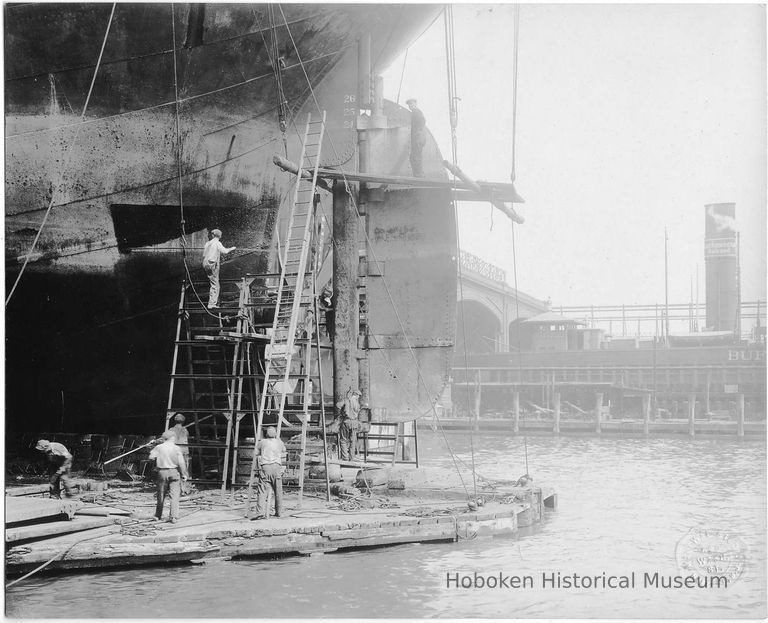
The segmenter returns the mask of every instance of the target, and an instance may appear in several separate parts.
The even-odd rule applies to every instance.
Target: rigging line
[[[139,109],[124,112],[76,123],[65,124],[54,127],[28,131],[5,136],[5,140],[40,133],[45,133],[74,127],[75,128],[108,120],[170,106],[175,105],[175,100]],[[184,103],[219,93],[223,91],[240,87],[274,75],[270,73],[253,77],[237,83],[202,93],[178,99],[178,103]],[[334,51],[313,58],[306,62],[312,62],[334,56],[342,52],[354,44],[349,44]],[[284,67],[285,71],[295,69],[300,64],[295,64]]]
[[[382,277],[382,282],[406,343],[407,348],[414,362],[417,371],[417,375],[428,397],[430,394],[424,376],[412,346],[405,330],[404,325],[393,299],[386,279]],[[316,108],[320,113],[320,107],[313,88],[306,71],[297,46],[286,20],[280,4],[277,4],[286,25],[287,30],[311,93]],[[345,187],[358,218],[361,216],[347,179],[344,169],[340,168],[344,181]],[[374,261],[378,261],[367,231],[363,228],[364,235]],[[434,403],[430,400],[434,418],[443,429]],[[334,154],[338,159],[338,151],[329,133],[328,138]],[[446,436],[444,436],[447,447],[452,452]]]
[[[242,86],[264,78],[270,77],[273,74],[264,74],[230,85],[201,94],[189,96],[180,100],[183,103]],[[300,67],[303,69],[304,63],[313,63],[331,57],[338,55],[355,44],[348,44],[333,51],[317,56],[313,57],[307,61],[285,66],[284,70],[287,71]]]
[[[5,140],[29,136],[31,135],[52,132],[65,129],[76,128],[106,121],[120,117],[141,113],[169,106],[175,102],[163,102],[163,103],[138,109],[90,119],[86,121],[69,123],[60,125],[6,135]]]
[[[274,7],[269,3],[268,7],[270,23],[272,30],[271,34],[273,51],[272,64],[276,82],[278,103],[278,122],[280,130],[282,134],[285,157],[288,158],[288,150],[286,132],[286,112],[287,102],[285,96],[282,79],[281,60],[279,53],[279,49],[276,23],[274,17]]]
[[[186,239],[185,220],[183,198],[183,190],[181,160],[181,141],[179,117],[179,98],[177,68],[176,41],[175,16],[175,11],[174,4],[170,2],[172,27],[173,47],[173,73],[174,85],[175,107],[176,158],[177,164],[178,184],[178,188],[180,215],[182,258],[186,259]]]
[[[52,206],[54,208],[59,208],[122,194],[176,181],[177,175],[134,186],[127,187],[96,195],[91,195],[63,203],[58,203]],[[189,178],[209,170],[223,165],[257,151],[278,140],[277,138],[271,138],[263,143],[234,156],[208,166],[185,173],[184,177]],[[42,211],[44,208],[33,208],[35,209],[23,210],[10,214],[6,215],[6,219]]]
[[[520,12],[520,5],[515,3],[514,12],[514,36],[513,59],[513,107],[512,130],[512,161],[510,179],[514,183],[516,176],[516,121],[517,99],[518,55]],[[511,230],[515,300],[516,331],[518,362],[519,385],[522,389],[523,375],[523,367],[520,328],[519,295],[517,276],[515,233],[515,222],[510,220]],[[527,439],[527,433],[523,431],[525,462],[526,474],[529,474]],[[520,392],[518,389],[518,401]]]
[[[35,238],[5,302],[6,309],[23,275],[30,258],[34,251],[51,212],[56,192],[56,187],[52,187],[51,192],[51,198],[42,221]],[[116,1],[112,6],[110,15],[98,59],[95,68],[81,116],[81,123],[85,116],[90,99],[108,38],[116,7]],[[79,127],[71,143],[67,146],[67,150],[62,160],[62,170],[70,155],[74,144],[77,140],[79,133]]]
[[[470,497],[464,478],[457,463],[462,462],[456,455],[449,443],[443,426],[438,419],[439,428],[454,465],[461,484],[467,497]],[[379,350],[391,376],[396,379],[403,391],[403,394],[410,405],[414,407],[414,411],[418,413],[417,405],[411,400],[408,393],[399,376],[394,371],[389,358],[385,354],[385,349],[380,347]],[[378,347],[378,341],[374,336],[374,341]],[[414,428],[416,425],[416,417],[414,420]],[[475,496],[477,495],[475,485]]]
[[[403,80],[404,78],[404,74],[406,66],[409,48],[406,48],[402,67],[401,74],[396,102],[397,105],[399,105]]]
[[[456,130],[458,118],[455,110],[456,102],[455,55],[455,41],[453,31],[453,14],[451,4],[444,9],[444,16],[446,52],[446,61],[448,80],[449,113],[451,128],[451,138],[453,165],[457,167],[457,157],[458,151]],[[461,242],[458,213],[458,207],[456,183],[456,176],[452,175],[453,182],[452,189],[452,201],[454,213],[456,243],[456,247],[459,254],[457,270],[461,300],[464,300],[461,260]],[[467,413],[471,416],[469,400],[469,383],[467,351],[466,317],[462,309],[462,328],[466,391]],[[470,439],[471,467],[473,479],[473,490],[476,499],[477,496],[477,482],[474,445],[474,424],[470,429]]]
[[[20,81],[49,75],[51,73],[54,75],[87,69],[91,69],[92,65],[79,65],[68,67],[64,67],[53,72],[40,72],[36,73],[10,77],[5,79],[5,82],[9,82]],[[205,42],[194,46],[196,48],[202,48],[209,47],[253,37],[259,34],[263,37],[263,29]],[[109,59],[102,62],[103,67],[111,65],[146,59],[158,56],[164,56],[174,51],[172,50],[159,50],[159,51],[128,57],[123,57],[115,59]],[[321,12],[291,21],[294,25],[302,22],[309,21],[321,16]],[[6,5],[6,10],[14,7]]]
[[[513,258],[513,270],[515,294],[516,324],[517,347],[518,355],[519,377],[519,384],[522,389],[523,373],[523,368],[520,329],[519,294],[517,275],[515,235],[515,225],[513,221],[510,221],[511,227],[512,250]],[[523,432],[526,474],[530,474],[528,464],[527,433],[524,430]],[[518,391],[518,401],[519,399],[519,389]]]
[[[262,40],[267,56],[272,67],[275,79],[277,96],[278,102],[276,107],[278,114],[278,123],[282,134],[285,156],[288,159],[288,153],[287,140],[285,135],[286,127],[285,115],[288,102],[285,95],[282,79],[282,75],[279,60],[279,49],[277,43],[277,31],[274,19],[274,13],[271,3],[268,7],[268,12],[270,25],[269,29],[272,35],[271,44],[267,42],[264,31],[261,27],[261,17],[256,12],[255,8],[251,5],[251,9],[260,31]],[[270,111],[275,110],[273,107]]]
[[[517,100],[518,59],[519,29],[519,23],[520,5],[515,3],[514,10],[514,31],[513,64],[513,81],[512,106],[513,110],[512,121],[512,156],[511,171],[510,178],[513,183],[516,178],[516,122]]]

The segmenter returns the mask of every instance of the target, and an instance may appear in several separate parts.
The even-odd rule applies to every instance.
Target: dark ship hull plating
[[[354,167],[355,132],[350,123],[348,98],[357,92],[357,39],[370,33],[373,71],[380,71],[424,29],[440,8],[415,5],[175,5],[118,3],[110,22],[111,4],[34,4],[5,6],[6,164],[6,282],[8,295],[50,205],[49,215],[23,275],[6,308],[6,419],[8,430],[137,431],[154,429],[165,408],[179,285],[184,274],[181,238],[182,218],[186,232],[188,264],[195,278],[205,231],[216,226],[225,231],[225,242],[245,250],[222,267],[222,278],[268,269],[279,208],[290,179],[270,162],[274,153],[285,153],[278,113],[278,77],[282,83],[287,125],[286,140],[289,155],[298,143],[297,129],[316,100],[329,114],[328,130],[333,146],[323,164]],[[109,23],[109,30],[85,116],[80,120]]]

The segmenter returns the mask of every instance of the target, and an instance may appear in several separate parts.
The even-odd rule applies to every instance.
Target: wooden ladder
[[[299,505],[303,491],[307,433],[310,428],[311,337],[316,334],[314,268],[308,260],[313,234],[316,184],[326,117],[324,111],[319,121],[312,121],[312,115],[308,114],[299,163],[299,172],[296,177],[281,259],[281,271],[270,341],[265,350],[265,369],[255,434],[256,447],[261,437],[266,417],[276,422],[278,437],[285,431],[300,431],[298,476],[299,486]],[[249,516],[257,457],[255,450],[251,462],[245,515]],[[299,399],[299,409],[285,409],[288,396]],[[293,380],[303,380],[303,392],[294,392]],[[325,429],[323,397],[321,392],[321,427],[311,427]],[[293,369],[294,354],[303,367],[297,374]],[[302,336],[296,337],[302,321],[308,326],[301,327]],[[311,177],[302,175],[304,168],[312,172]]]

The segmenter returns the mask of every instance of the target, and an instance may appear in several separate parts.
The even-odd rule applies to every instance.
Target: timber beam
[[[351,172],[346,172],[342,170],[320,167],[318,171],[318,186],[329,191],[329,187],[325,180],[344,180],[351,182],[426,189],[453,189],[462,191],[458,199],[464,201],[501,202],[524,203],[524,199],[518,195],[513,183],[505,183],[481,181],[466,181],[457,175],[460,179],[456,181],[444,179],[435,179],[401,176],[389,176]],[[280,168],[295,175],[298,169],[295,164],[279,156],[274,156],[273,161]],[[311,172],[304,168],[302,174],[305,178],[311,177]]]

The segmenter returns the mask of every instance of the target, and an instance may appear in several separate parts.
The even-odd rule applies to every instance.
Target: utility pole
[[[669,314],[668,291],[668,238],[667,229],[665,225],[664,263],[665,281],[665,321],[664,325],[665,343],[668,343],[669,337]]]
[[[740,232],[736,232],[736,251],[737,255],[736,270],[737,303],[736,309],[735,328],[735,336],[737,340],[741,340],[741,280],[740,257]]]
[[[696,274],[695,307],[695,331],[698,332],[700,324],[699,319],[699,266],[697,262],[696,267]]]

